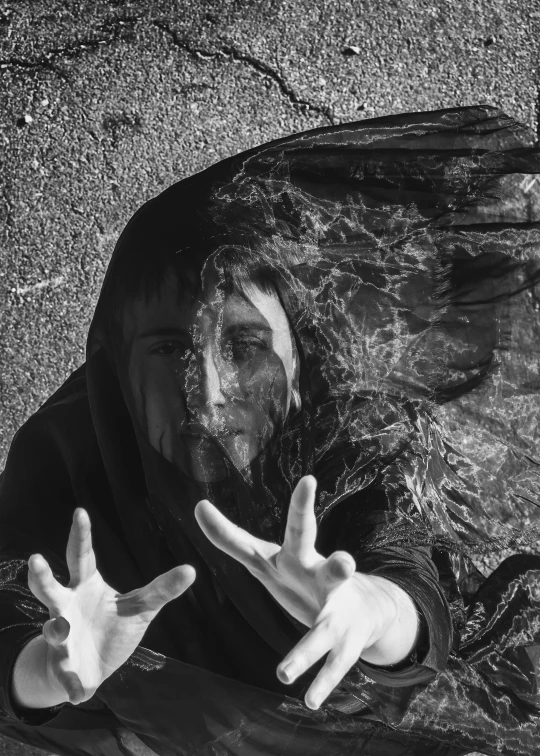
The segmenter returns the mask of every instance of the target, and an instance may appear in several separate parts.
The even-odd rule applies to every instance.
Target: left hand
[[[336,551],[327,558],[317,552],[315,546],[317,527],[314,510],[316,483],[314,476],[305,476],[299,482],[292,494],[283,546],[259,539],[233,524],[207,500],[200,501],[195,510],[197,521],[209,540],[217,547],[244,565],[268,590],[287,612],[311,629],[287,655],[277,669],[278,678],[285,683],[292,683],[328,652],[328,658],[306,694],[305,701],[308,708],[317,709],[361,656],[367,661],[384,665],[396,663],[410,653],[416,639],[417,614],[412,601],[400,587],[384,578],[357,573],[354,558],[345,551]]]

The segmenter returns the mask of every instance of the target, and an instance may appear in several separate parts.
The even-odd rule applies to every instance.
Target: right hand
[[[104,581],[97,569],[91,538],[91,528],[88,513],[83,509],[76,509],[66,552],[70,580],[66,588],[57,581],[43,556],[35,554],[29,558],[28,585],[33,594],[50,611],[50,619],[44,624],[42,636],[30,642],[20,654],[14,671],[14,691],[17,702],[21,705],[31,707],[47,707],[63,702],[80,703],[91,698],[100,684],[127,660],[139,644],[149,624],[163,606],[183,593],[195,580],[195,570],[189,565],[178,566],[156,578],[147,585],[124,595],[119,594]],[[28,664],[24,670],[20,664],[27,649]]]

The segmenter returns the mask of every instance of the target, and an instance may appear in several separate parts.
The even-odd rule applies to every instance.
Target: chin
[[[212,442],[199,440],[195,443],[190,444],[191,469],[193,477],[199,482],[208,483],[218,482],[227,478],[227,466],[221,454]],[[259,453],[259,446],[254,438],[246,433],[221,439],[221,443],[231,462],[237,470],[242,471],[247,469],[252,461]]]
[[[195,481],[206,484],[219,482],[226,479],[226,471],[224,470],[219,471],[200,468],[196,465],[193,465],[192,474]]]

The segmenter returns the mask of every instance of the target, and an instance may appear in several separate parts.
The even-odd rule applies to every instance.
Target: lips
[[[199,438],[206,439],[210,437],[221,439],[222,438],[239,435],[244,432],[242,428],[209,428],[201,424],[191,423],[187,427],[187,431],[184,435],[194,438]]]

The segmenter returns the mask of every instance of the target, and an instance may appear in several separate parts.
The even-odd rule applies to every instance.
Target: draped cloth
[[[540,643],[540,557],[535,555],[540,497],[537,454],[538,374],[526,336],[534,314],[534,288],[540,271],[540,154],[528,129],[494,107],[483,105],[380,118],[297,134],[237,155],[174,185],[139,209],[122,233],[111,260],[89,332],[85,364],[26,422],[14,439],[0,486],[0,618],[1,732],[61,754],[127,753],[264,755],[400,754],[536,753],[540,730],[540,703],[537,672]],[[317,477],[318,550],[325,555],[342,548],[353,554],[359,571],[392,579],[412,597],[423,623],[416,651],[401,665],[386,669],[358,661],[319,710],[309,711],[302,699],[318,667],[289,687],[278,682],[275,667],[307,630],[279,606],[247,570],[208,542],[193,517],[196,502],[207,497],[233,522],[266,541],[282,542],[290,495],[301,475]],[[158,614],[137,650],[87,704],[36,711],[16,710],[9,694],[13,662],[27,640],[39,633],[47,614],[26,588],[26,558],[37,550],[46,556],[61,580],[66,580],[65,547],[74,507],[85,506],[91,517],[98,568],[116,591],[130,591],[177,564],[192,563],[198,573],[192,588]],[[254,450],[215,428],[202,427],[196,441],[186,431],[205,375],[198,356],[206,335],[199,329],[209,305],[219,339],[223,392],[245,424],[261,421]],[[223,340],[232,301],[240,313],[263,301],[274,315],[254,334]],[[188,344],[169,335],[195,302],[202,314]],[[260,332],[278,331],[276,312],[284,315],[293,362]],[[519,550],[486,578],[475,566],[485,555]],[[197,458],[215,471],[211,476],[197,472]],[[166,328],[168,337],[145,336]]]

